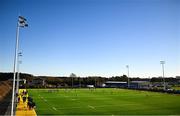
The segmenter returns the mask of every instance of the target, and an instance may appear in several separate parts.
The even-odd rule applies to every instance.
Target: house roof
[[[32,80],[45,80],[42,78],[35,78]]]
[[[116,81],[108,81],[104,83],[114,83],[119,84],[126,83],[128,82]]]
[[[131,83],[145,83],[150,81],[131,81]]]

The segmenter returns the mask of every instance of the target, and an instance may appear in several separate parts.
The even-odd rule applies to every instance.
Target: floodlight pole
[[[81,78],[79,76],[79,88],[81,88]]]
[[[70,78],[72,78],[71,82],[72,80],[72,89],[73,87],[73,76]]]
[[[19,59],[21,55],[22,57],[22,53],[20,52],[18,53],[17,62],[17,77],[16,88],[16,92],[18,95],[19,87],[19,81],[20,77],[19,70],[20,64],[20,60]]]
[[[128,83],[128,89],[130,87],[129,76],[129,65],[126,65],[127,71]]]
[[[96,77],[94,77],[94,87],[96,87]]]
[[[164,74],[164,67],[165,61],[160,61],[161,66],[162,64],[162,68],[163,80],[163,89],[166,90],[166,86]]]
[[[15,92],[15,86],[16,74],[17,62],[18,56],[19,42],[19,31],[20,27],[26,27],[29,25],[26,23],[26,19],[24,17],[20,16],[19,15],[17,25],[16,36],[15,51],[14,61],[13,70],[14,75],[13,76],[13,84],[12,93],[12,97],[11,112],[11,116],[15,115],[14,114],[14,106]]]
[[[15,86],[16,72],[17,59],[17,55],[19,46],[19,22],[18,20],[17,26],[16,35],[16,39],[15,52],[14,60],[13,73],[14,73],[13,78],[13,83],[12,94],[12,98],[11,111],[11,116],[15,115],[14,114],[14,104],[15,90]]]

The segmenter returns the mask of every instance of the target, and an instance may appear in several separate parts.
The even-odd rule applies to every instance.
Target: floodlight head
[[[25,22],[21,23],[19,23],[19,26],[25,28],[23,27],[28,27],[28,24]]]
[[[20,16],[19,15],[19,19],[18,22],[20,27],[28,27],[28,25],[26,21],[27,21],[24,17]]]
[[[23,20],[26,21],[26,20],[23,16],[19,16],[19,20]]]
[[[126,68],[129,68],[129,65],[126,65]]]
[[[20,52],[19,51],[18,56],[22,56],[22,52]]]
[[[18,56],[22,56],[22,54],[18,54]]]
[[[165,64],[165,61],[160,61],[160,64]]]

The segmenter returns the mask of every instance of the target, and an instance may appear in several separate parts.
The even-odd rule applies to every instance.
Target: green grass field
[[[38,115],[93,115],[132,115],[130,114],[138,115],[142,114],[143,115],[155,114],[156,115],[180,115],[180,95],[174,95],[162,93],[149,92],[132,90],[116,89],[97,89],[93,90],[85,89],[75,89],[71,90],[71,89],[66,90],[64,89],[60,89],[57,91],[52,92],[46,89],[29,89],[29,95],[33,98],[36,103],[36,111]]]
[[[172,89],[179,90],[180,90],[180,87],[172,87]]]

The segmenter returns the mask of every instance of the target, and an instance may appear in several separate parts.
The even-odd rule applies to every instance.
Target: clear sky
[[[165,60],[165,76],[173,76],[180,75],[180,0],[0,0],[0,72],[8,72],[13,71],[13,64],[16,32],[17,18],[19,14],[27,18],[29,27],[20,29],[20,50],[23,52],[22,63],[20,67],[21,72],[30,73],[36,75],[69,76],[72,72],[79,76],[111,76],[127,74],[126,66],[128,63],[130,70],[130,76],[148,77],[162,75],[160,60]]]

